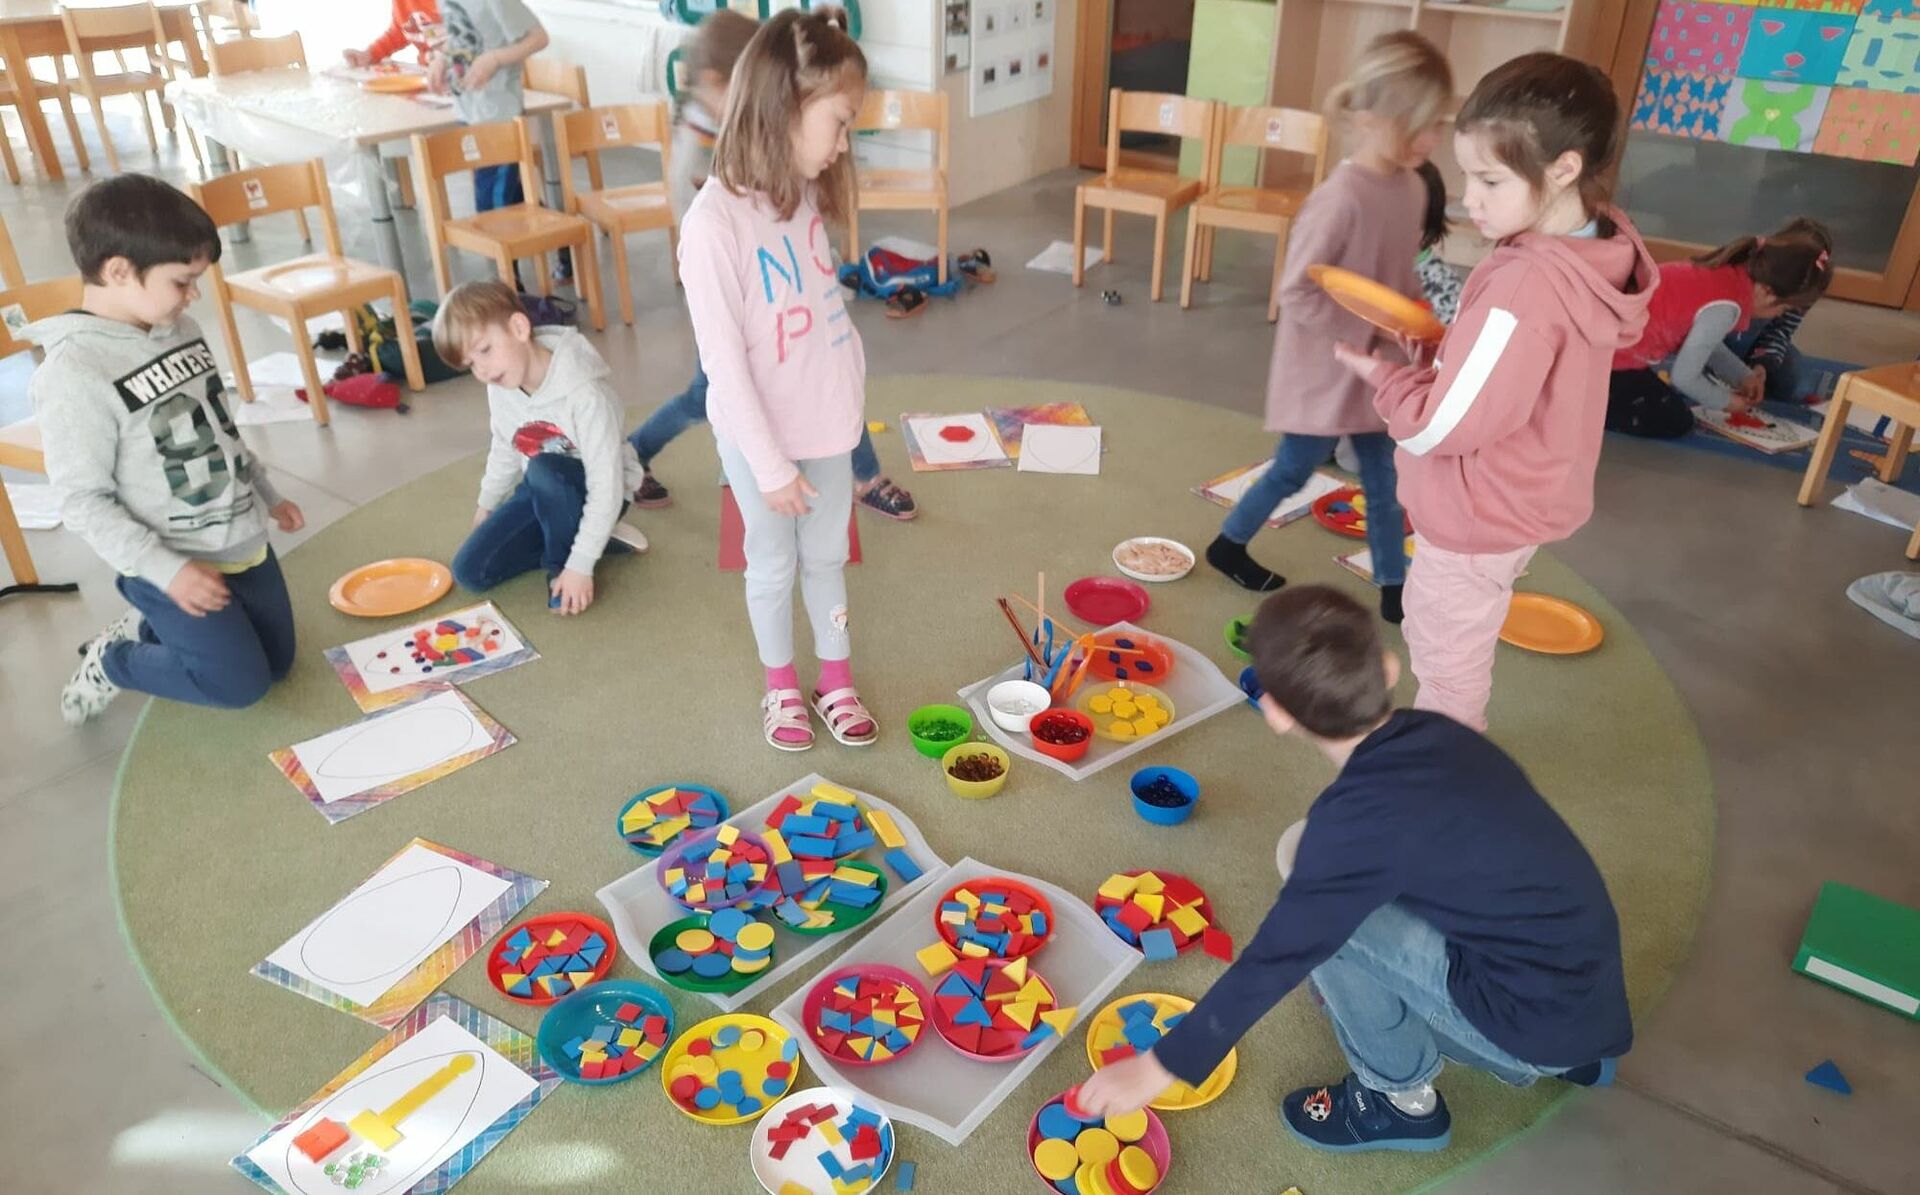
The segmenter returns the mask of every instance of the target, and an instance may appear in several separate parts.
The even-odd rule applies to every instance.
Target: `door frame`
[[[1072,163],[1086,169],[1103,171],[1107,168],[1106,125],[1106,102],[1110,88],[1109,75],[1112,19],[1115,0],[1079,0],[1074,54],[1073,99],[1071,108],[1070,149]],[[1164,155],[1122,150],[1119,163],[1126,168],[1166,172],[1178,172],[1177,154],[1171,159]]]
[[[1838,298],[1912,310],[1920,309],[1920,186],[1916,187],[1888,255],[1887,267],[1882,273],[1852,268],[1837,268],[1828,293]],[[1660,7],[1660,0],[1603,0],[1597,27],[1602,30],[1617,5],[1620,33],[1606,66],[1624,112],[1630,112],[1640,84],[1646,48]],[[1650,237],[1645,241],[1657,260],[1672,260],[1706,252],[1715,246]],[[1606,50],[1604,44],[1594,44],[1596,59]]]

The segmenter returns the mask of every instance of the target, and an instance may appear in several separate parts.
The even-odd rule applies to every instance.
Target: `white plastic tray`
[[[860,1093],[895,1120],[921,1127],[957,1147],[1018,1087],[1049,1053],[1071,1038],[1143,958],[1113,935],[1082,898],[1041,880],[966,858],[948,868],[938,884],[926,889],[840,955],[834,968],[884,962],[926,979],[915,952],[938,940],[934,915],[941,896],[955,884],[1004,875],[1032,886],[1050,899],[1056,917],[1048,943],[1030,957],[1032,967],[1052,986],[1060,1007],[1076,1006],[1079,1011],[1068,1031],[1049,1040],[1015,1063],[989,1063],[969,1058],[947,1045],[930,1025],[922,1033],[933,1037],[897,1060],[871,1067],[841,1067],[816,1047],[800,1019],[810,984],[797,989],[770,1014],[794,1033],[814,1073],[826,1084]]]
[[[655,858],[600,889],[596,894],[608,913],[623,950],[632,961],[670,987],[674,985],[654,967],[648,947],[656,931],[691,914],[668,895],[656,877],[659,860]],[[824,952],[837,949],[860,929],[816,937],[792,933],[776,918],[765,918],[776,930],[773,964],[753,983],[734,993],[689,992],[707,999],[724,1011],[732,1012]],[[904,883],[881,860],[882,849],[878,845],[864,854],[885,873],[889,888],[869,925],[876,923],[885,910],[899,905],[915,892],[940,879],[948,865],[933,852],[913,821],[898,807],[868,793],[841,784],[865,806],[887,812],[907,842],[906,850],[924,874],[912,883]],[[807,796],[818,782],[838,783],[813,772],[730,817],[725,824],[762,834],[766,817],[789,793]]]
[[[1026,734],[1011,734],[994,722],[986,706],[986,693],[996,682],[1024,677],[1023,662],[964,688],[958,694],[972,713],[976,726],[1009,751],[1060,772],[1079,782],[1109,766],[1163,742],[1167,738],[1245,700],[1243,692],[1204,655],[1177,640],[1153,633],[1125,621],[1103,628],[1099,634],[1116,633],[1150,636],[1166,644],[1178,663],[1168,678],[1155,679],[1152,683],[1172,700],[1176,716],[1169,726],[1146,738],[1123,743],[1096,735],[1086,755],[1071,764],[1038,752]]]

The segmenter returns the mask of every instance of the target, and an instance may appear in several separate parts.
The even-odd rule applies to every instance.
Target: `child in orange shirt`
[[[363,67],[382,62],[409,45],[413,47],[420,62],[425,64],[433,41],[438,39],[441,21],[436,0],[392,0],[392,18],[389,27],[363,50],[345,50],[343,57],[350,67]]]

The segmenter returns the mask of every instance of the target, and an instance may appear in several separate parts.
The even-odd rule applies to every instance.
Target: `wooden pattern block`
[[[1169,959],[1197,945],[1204,945],[1210,932],[1226,942],[1225,961],[1231,961],[1231,940],[1214,925],[1212,909],[1205,892],[1197,884],[1179,873],[1148,870],[1111,875],[1096,891],[1094,909],[1113,932],[1130,945],[1140,948],[1154,961]]]

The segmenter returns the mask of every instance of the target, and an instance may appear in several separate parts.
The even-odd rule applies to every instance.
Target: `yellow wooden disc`
[[[675,941],[678,948],[690,954],[701,954],[711,949],[715,942],[714,936],[707,930],[698,928],[690,928],[680,932],[676,937]]]
[[[773,945],[775,936],[772,927],[762,922],[754,922],[740,930],[735,940],[737,946],[749,951],[757,951],[765,949]]]
[[[1103,714],[1112,712],[1114,703],[1110,697],[1102,695],[1089,698],[1088,707],[1092,712]]]
[[[1076,1139],[1075,1146],[1081,1160],[1086,1163],[1103,1167],[1119,1155],[1120,1145],[1114,1134],[1106,1129],[1094,1127],[1083,1130]]]
[[[1137,1110],[1127,1115],[1108,1117],[1105,1122],[1105,1126],[1120,1142],[1127,1143],[1137,1142],[1146,1134],[1148,1127],[1148,1119],[1145,1110]]]
[[[1119,1154],[1119,1162],[1122,1175],[1133,1188],[1150,1191],[1158,1182],[1160,1177],[1158,1167],[1145,1149],[1130,1145]]]
[[[737,1042],[735,1048],[747,1055],[757,1054],[766,1046],[766,1035],[759,1030],[749,1029],[743,1032]]]
[[[1154,733],[1158,728],[1158,724],[1150,717],[1143,716],[1135,719],[1131,724],[1136,737],[1145,737]]]
[[[1033,1155],[1035,1164],[1043,1176],[1055,1181],[1073,1177],[1080,1164],[1078,1155],[1073,1143],[1059,1139],[1048,1139],[1042,1141],[1036,1148]]]
[[[1116,720],[1109,726],[1109,731],[1115,738],[1124,740],[1135,737],[1135,732],[1132,723],[1124,720]]]

